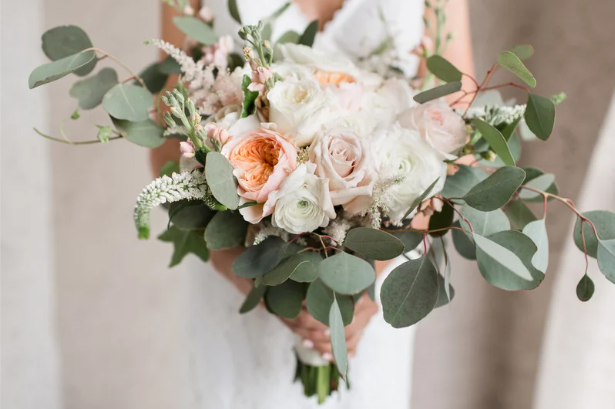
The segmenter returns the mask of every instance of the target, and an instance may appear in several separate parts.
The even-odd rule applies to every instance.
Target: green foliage
[[[541,140],[547,140],[552,133],[555,121],[555,105],[550,99],[531,93],[528,96],[527,105],[524,116],[526,122],[530,130]]]
[[[454,298],[455,294],[455,290],[450,284],[446,282],[445,278],[439,273],[437,278],[438,282],[438,297],[434,309],[444,306],[450,303]],[[450,270],[449,264],[447,264],[447,270]]]
[[[297,266],[292,273],[290,277],[293,280],[299,282],[311,282],[315,281],[318,277],[318,264],[322,261],[322,257],[316,252],[309,251],[298,254],[297,257],[308,261],[308,263],[302,263]]]
[[[342,378],[346,377],[348,369],[347,350],[345,333],[342,316],[337,300],[334,299],[330,309],[329,318],[329,324],[331,331],[331,343],[334,359],[335,357],[335,363]]]
[[[471,236],[462,231],[458,230],[453,230],[452,235],[454,247],[461,256],[469,260],[476,260],[476,247],[473,240],[470,238]],[[454,223],[455,227],[460,227],[460,221]]]
[[[243,245],[246,239],[248,224],[239,212],[222,211],[215,214],[209,223],[205,232],[205,240],[209,249],[214,250],[220,250],[227,249]]]
[[[313,45],[318,29],[319,25],[318,20],[312,20],[306,28],[302,34],[299,39],[298,44],[305,45],[309,47]]]
[[[491,235],[487,238],[477,234],[472,234],[477,247],[476,253],[479,269],[486,281],[499,288],[506,290],[532,289],[537,287],[545,276],[533,266],[531,261],[538,248],[530,238],[517,231],[502,231]]]
[[[322,261],[319,266],[319,276],[322,281],[335,292],[349,295],[356,294],[364,290],[372,284],[376,280],[376,275],[372,266],[364,260],[344,252],[339,252],[335,255],[327,258]]]
[[[550,180],[550,176],[541,179],[541,180],[534,182],[534,180],[546,174],[541,169],[533,167],[526,167],[522,169],[526,172],[526,177],[523,184],[530,186],[551,194],[557,195],[559,191],[557,184],[554,180],[549,187],[544,183]],[[519,193],[526,202],[537,202],[542,203],[544,199],[542,195],[528,190],[521,189]]]
[[[228,0],[228,7],[229,13],[234,20],[239,24],[243,24],[240,16],[239,9],[237,4],[237,0]]]
[[[545,221],[543,218],[529,223],[523,228],[523,233],[531,239],[537,247],[537,251],[531,260],[534,267],[543,273],[546,273],[548,267],[549,257],[549,245]]]
[[[86,66],[96,59],[96,55],[94,51],[88,51],[86,52],[82,52],[59,59],[53,62],[42,65],[33,70],[29,77],[28,83],[30,89],[55,81]]]
[[[434,308],[438,300],[439,293],[438,282],[438,273],[428,257],[424,256],[418,259],[406,262],[393,270],[383,283],[381,290],[381,297],[384,319],[395,328],[407,327],[415,324],[428,315]]]
[[[239,277],[250,278],[256,278],[261,277],[276,267],[280,263],[288,245],[285,241],[278,237],[270,236],[260,244],[251,246],[234,261],[232,268],[232,272]]]
[[[88,110],[94,108],[102,103],[103,97],[106,93],[118,83],[118,77],[115,70],[107,67],[102,69],[95,75],[86,79],[76,82],[71,88],[69,92],[70,96],[78,99],[78,104],[80,109]]]
[[[521,168],[505,166],[499,169],[486,179],[475,186],[462,198],[468,205],[478,210],[486,212],[495,210],[506,204],[517,190],[525,178],[525,173]]]
[[[598,265],[601,271],[605,276],[608,279],[615,284],[615,239],[610,240],[599,240],[597,252],[597,257]]]
[[[161,72],[162,61],[161,63],[155,63],[151,64],[138,74],[141,79],[142,79],[146,86],[148,91],[153,94],[159,93],[164,87],[168,79],[168,74]],[[138,85],[138,82],[134,81],[133,85]]]
[[[576,293],[579,300],[583,302],[589,301],[592,297],[594,293],[595,287],[593,282],[588,275],[584,275],[577,285],[576,289]]]
[[[265,294],[265,302],[269,310],[278,316],[290,319],[296,318],[299,313],[300,313],[305,295],[306,286],[307,285],[290,280],[279,285],[268,288]]]
[[[449,83],[430,89],[415,95],[413,99],[417,102],[421,104],[452,94],[461,90],[462,84],[461,82],[449,82]]]
[[[163,233],[158,237],[161,241],[174,243],[174,250],[169,267],[170,268],[180,263],[187,254],[192,253],[199,257],[202,261],[206,262],[209,257],[209,253],[204,241],[202,232],[187,230],[182,230],[173,226]]]
[[[139,86],[119,83],[114,86],[104,95],[102,103],[105,111],[114,118],[134,122],[143,122],[149,120],[149,109],[152,105],[153,99],[152,94],[147,90]]]
[[[432,192],[433,189],[438,182],[440,178],[438,177],[422,194],[413,201],[410,207],[402,219],[405,219],[412,213],[417,209],[421,202],[425,200]]]
[[[215,214],[203,201],[197,200],[185,200],[171,203],[169,207],[169,221],[176,227],[183,230],[203,230],[208,224]]]
[[[426,64],[428,69],[432,73],[438,78],[446,82],[457,82],[461,81],[462,77],[462,73],[456,67],[443,57],[439,55],[433,55],[427,59]]]
[[[607,211],[597,210],[599,211],[591,211],[583,213],[583,216],[589,219],[594,224],[600,240],[610,240],[615,239],[615,213]],[[583,231],[588,255],[595,258],[597,257],[598,241],[592,228],[587,222],[583,222]],[[577,219],[573,235],[575,243],[579,249],[579,250],[584,251],[580,227],[581,220]]]
[[[186,16],[182,16],[173,18],[173,21],[177,28],[189,37],[206,46],[214,45],[218,41],[218,36],[211,26],[200,20],[194,17]]]
[[[56,27],[45,32],[42,37],[42,48],[47,57],[52,61],[56,61],[79,53],[85,49],[92,48],[93,44],[84,30],[77,26],[72,25]],[[92,72],[96,64],[96,60],[93,59],[85,65],[74,71],[76,75],[83,76]]]
[[[501,231],[510,230],[510,223],[504,212],[500,209],[488,212],[479,211],[467,205],[465,205],[460,208],[460,213],[472,224],[473,232],[483,236],[487,236]],[[461,227],[470,232],[470,227],[465,221],[460,219],[459,222]]]
[[[96,126],[100,129],[99,130],[97,134],[97,139],[102,143],[108,143],[110,138],[113,133],[113,129],[109,126],[102,126],[98,125]]]
[[[239,313],[244,314],[250,311],[255,308],[259,304],[265,293],[267,289],[267,287],[263,285],[254,286],[248,294],[246,298],[240,308]]]
[[[534,50],[533,46],[523,44],[525,45],[520,45],[512,47],[507,51],[509,51],[516,55],[520,60],[524,60],[529,58],[534,54]]]
[[[515,200],[510,202],[508,207],[506,208],[505,212],[509,219],[512,225],[512,227],[518,230],[523,230],[524,227],[529,223],[536,220],[536,217],[523,201],[519,200]]]
[[[306,296],[306,308],[312,317],[325,325],[329,326],[329,312],[334,299],[334,292],[323,283],[321,279],[317,279],[309,285]],[[354,304],[353,297],[348,295],[336,294],[335,296],[342,314],[342,320],[344,325],[349,325],[352,321],[354,314]]]
[[[424,235],[419,233],[411,231],[406,231],[404,232],[393,232],[392,234],[400,240],[403,244],[406,252],[413,250],[422,242]]]
[[[125,120],[121,120],[111,117],[112,121],[115,127],[122,137],[135,144],[141,146],[148,148],[155,148],[161,146],[165,141],[163,129],[155,122],[150,119],[147,119],[141,122],[133,122]]]
[[[520,79],[533,88],[536,86],[536,80],[531,73],[516,54],[510,51],[503,51],[498,56],[498,64],[502,67],[506,69],[514,74]]]
[[[181,74],[181,66],[172,56],[167,56],[164,60],[160,61],[157,65],[158,65],[158,71],[163,74],[168,75],[177,74]]]
[[[402,254],[404,250],[404,245],[400,240],[391,234],[380,230],[364,227],[357,227],[349,231],[345,240],[344,245],[351,250],[367,258],[375,260],[390,260]]]
[[[161,178],[164,174],[165,175],[170,177],[173,173],[180,173],[180,170],[179,163],[175,161],[167,161],[161,168],[160,173]]]
[[[474,118],[471,122],[481,134],[484,139],[488,142],[490,146],[506,166],[515,166],[515,160],[511,153],[507,142],[503,135],[494,127],[486,122],[478,118]]]
[[[244,75],[242,81],[242,89],[244,97],[242,104],[242,109],[241,118],[245,118],[254,113],[255,109],[255,102],[259,94],[258,91],[250,91],[248,88],[251,83],[251,79],[249,75]]]
[[[306,281],[312,281],[316,279],[318,275],[318,265],[320,257],[319,255],[313,252],[307,252],[293,255],[282,261],[279,265],[262,277],[263,284],[271,286],[276,286],[283,283],[299,270],[298,276],[301,278],[314,278],[311,280],[305,280]],[[304,280],[294,280],[303,282]]]
[[[546,192],[555,182],[555,175],[546,173],[548,174],[543,174],[524,183],[524,186],[526,186]],[[543,196],[539,193],[526,189],[522,189],[519,193],[519,197],[523,200],[527,200],[539,198],[542,199]]]
[[[439,193],[445,198],[458,197],[462,197],[466,194],[477,184],[487,178],[487,175],[485,171],[479,168],[462,165],[457,165],[460,169],[453,175],[447,176],[443,190]]]
[[[206,155],[205,173],[208,185],[214,197],[223,205],[232,210],[237,209],[239,205],[239,197],[237,193],[237,181],[233,173],[233,167],[226,157],[220,153],[216,152],[211,152]]]
[[[446,203],[442,206],[442,211],[436,212],[430,217],[428,229],[433,230],[443,229],[452,226],[455,213],[453,206]],[[444,235],[449,231],[444,229],[443,231],[433,232],[429,234],[434,237],[439,237]]]

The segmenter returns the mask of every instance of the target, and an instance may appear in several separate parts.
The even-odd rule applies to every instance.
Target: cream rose
[[[439,101],[432,101],[409,109],[402,113],[398,118],[400,125],[407,128],[416,129],[420,133],[422,138],[432,145],[436,150],[440,152],[449,159],[458,153],[461,148],[465,145],[467,137],[466,128],[464,121],[459,114],[455,113],[446,103]]]
[[[234,173],[238,181],[238,193],[242,199],[242,203],[256,201],[257,205],[244,208],[239,211],[249,223],[256,223],[269,214],[265,209],[264,205],[272,192],[278,189],[284,180],[297,166],[297,152],[295,146],[279,133],[266,128],[267,124],[259,124],[255,118],[251,116],[240,120],[227,131],[231,136],[230,141],[223,146],[222,153],[227,157],[234,168]]]
[[[285,179],[278,190],[271,193],[264,207],[265,213],[272,213],[272,221],[273,225],[294,234],[313,231],[319,227],[324,227],[336,216],[329,191],[329,181],[318,177],[314,173],[316,166],[312,163],[308,162],[301,165]]]
[[[372,195],[373,184],[372,169],[369,152],[365,139],[360,136],[351,128],[334,128],[329,130],[321,131],[316,137],[308,151],[310,161],[316,164],[315,174],[320,177],[329,179],[329,189],[331,193],[331,198],[334,206],[341,205],[355,213],[368,209],[360,208],[356,204],[370,202],[362,199],[368,198]]]
[[[277,45],[283,56],[284,61],[310,67],[315,71],[320,71],[332,73],[346,74],[353,77],[359,76],[359,71],[352,61],[346,57],[341,53],[331,53],[303,45],[287,43]]]
[[[438,177],[439,181],[427,197],[432,196],[443,188],[446,176],[447,167],[436,150],[421,138],[417,131],[405,129],[396,124],[378,133],[372,142],[372,148],[374,152],[374,161],[378,176],[381,181],[399,177],[403,181],[392,186],[386,193],[386,203],[388,207],[388,214],[392,222],[399,223],[414,200],[419,197]]]
[[[317,82],[311,80],[279,81],[267,95],[270,105],[269,120],[277,125],[280,132],[292,135],[292,139],[299,148],[311,144],[315,134],[320,130],[329,117],[333,100],[330,92],[321,89]]]

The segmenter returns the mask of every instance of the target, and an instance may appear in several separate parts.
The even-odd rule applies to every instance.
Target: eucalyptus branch
[[[140,77],[129,68],[120,60],[116,57],[100,49],[95,47],[91,47],[83,50],[82,52],[90,51],[94,51],[101,54],[106,58],[110,58],[119,65],[130,74],[133,78],[137,80],[143,88],[147,89],[147,88],[142,78]]]
[[[472,98],[469,103],[465,111],[464,112],[463,117],[464,119],[469,110],[476,98],[479,92],[487,85],[489,80],[498,67],[498,63],[494,63],[487,73],[483,81],[476,89],[473,94]]]
[[[425,235],[438,232],[453,230],[459,230],[468,233],[473,233],[467,230],[460,227],[452,226],[448,226],[448,227],[430,230],[415,229],[411,227],[399,229],[382,229],[382,231],[393,233],[409,232],[413,232]]]
[[[82,141],[74,142],[67,138],[62,131],[63,139],[54,137],[43,133],[36,128],[32,129],[39,135],[45,138],[53,141],[71,145],[88,145],[100,143],[104,143],[100,140],[96,140]],[[121,135],[114,131],[115,136],[109,138],[109,141],[122,139],[123,137]]]

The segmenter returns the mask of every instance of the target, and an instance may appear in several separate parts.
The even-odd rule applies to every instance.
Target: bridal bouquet
[[[422,47],[416,52],[425,59],[429,74],[424,81],[438,86],[421,90],[397,74],[394,57],[385,69],[374,69],[369,58],[357,65],[344,57],[312,48],[318,25],[313,21],[302,34],[290,31],[274,42],[271,38],[272,26],[285,7],[255,26],[244,25],[236,38],[216,35],[208,9],[196,13],[179,2],[168,0],[185,13],[174,22],[190,39],[185,51],[160,40],[149,41],[169,54],[169,58],[121,81],[113,68],[104,68],[73,85],[69,93],[78,100],[79,109],[104,108],[111,123],[99,126],[97,141],[78,142],[41,135],[74,145],[123,139],[151,149],[171,138],[180,139],[181,161],[166,163],[159,178],[149,184],[137,199],[133,217],[140,239],[150,236],[149,213],[154,206],[168,205],[169,224],[159,238],[174,245],[171,267],[179,263],[190,252],[207,262],[209,252],[243,246],[247,249],[233,264],[233,273],[255,282],[239,312],[244,314],[262,303],[270,313],[294,319],[304,307],[317,320],[330,327],[334,364],[298,343],[296,347],[298,361],[297,376],[308,396],[317,395],[320,403],[347,378],[348,364],[344,326],[352,322],[355,302],[366,293],[374,300],[376,276],[373,261],[407,257],[382,283],[380,294],[384,319],[394,327],[410,327],[453,298],[447,239],[464,258],[476,260],[481,274],[490,284],[505,290],[534,289],[542,282],[548,267],[548,241],[545,223],[548,205],[556,201],[568,207],[578,220],[573,239],[586,256],[596,257],[602,272],[615,283],[615,214],[607,211],[579,212],[570,200],[560,197],[553,175],[533,167],[517,167],[520,150],[520,127],[541,140],[548,139],[554,127],[555,107],[564,95],[547,98],[531,92],[537,82],[524,63],[534,52],[527,44],[502,52],[482,83],[466,75],[440,55],[445,41],[436,41],[436,48]],[[111,55],[95,47],[82,29],[65,25],[44,33],[43,49],[52,62],[35,69],[30,76],[30,89],[72,74],[83,76],[92,73],[100,59],[109,58],[126,67]],[[526,105],[478,104],[477,95],[507,86],[518,87],[527,93]],[[578,283],[577,294],[582,301],[590,300],[595,287],[586,272]],[[489,86],[492,73],[499,69],[507,70],[521,81]],[[430,216],[427,228],[412,227],[414,216]],[[176,86],[164,88],[169,74],[181,74]],[[231,15],[241,23],[235,1],[228,2]],[[476,86],[461,92],[464,75]],[[536,216],[534,202],[543,204]]]

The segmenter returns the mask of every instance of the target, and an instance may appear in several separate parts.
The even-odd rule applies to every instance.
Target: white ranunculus
[[[400,114],[398,118],[400,125],[406,128],[415,129],[420,133],[422,138],[432,145],[435,149],[441,153],[448,159],[453,158],[465,144],[467,139],[466,125],[464,119],[445,103],[441,101],[432,101],[409,109]]]
[[[308,162],[301,165],[286,178],[277,191],[271,192],[265,206],[265,212],[273,211],[272,220],[273,225],[294,234],[299,234],[305,232],[310,232],[318,228],[327,226],[330,220],[336,216],[329,191],[329,180],[320,178],[314,174],[316,166],[312,163]]]
[[[317,135],[308,152],[310,161],[317,165],[315,174],[320,177],[329,179],[329,188],[333,205],[344,205],[344,208],[352,209],[354,213],[367,210],[366,208],[358,208],[357,204],[370,202],[362,199],[369,198],[372,193],[374,181],[373,182],[372,166],[368,147],[365,139],[358,135],[353,128],[334,128],[322,131]]]
[[[280,62],[272,65],[271,68],[274,73],[279,75],[285,80],[315,80],[313,70],[306,66],[290,62]]]
[[[292,135],[292,139],[298,147],[306,146],[311,143],[315,135],[322,127],[329,117],[333,101],[331,93],[326,90],[322,90],[317,82],[310,80],[288,80],[277,82],[273,88],[267,95],[270,105],[269,120],[277,125],[279,132]]]
[[[360,72],[353,62],[341,53],[331,53],[303,45],[287,43],[276,45],[282,54],[285,61],[307,66],[317,71],[322,71],[334,73],[344,73],[356,77]]]
[[[382,198],[388,207],[388,214],[392,222],[397,223],[401,220],[413,201],[421,195],[436,179],[440,178],[428,197],[432,196],[443,188],[446,176],[447,167],[438,152],[420,137],[417,131],[403,128],[396,124],[378,133],[372,141],[375,168],[381,181],[397,177],[403,177],[402,182],[394,185],[385,193],[386,197]]]

